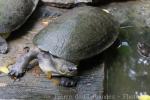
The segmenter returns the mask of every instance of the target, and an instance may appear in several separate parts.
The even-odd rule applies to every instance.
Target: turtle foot
[[[8,44],[7,44],[6,40],[1,37],[0,38],[0,54],[4,54],[8,52]]]
[[[19,73],[14,70],[11,70],[8,75],[12,78],[10,79],[15,79],[13,80],[19,79],[24,76],[25,72],[23,73]]]
[[[75,87],[77,85],[78,79],[74,78],[70,78],[62,77],[60,81],[60,85],[66,87]]]
[[[12,79],[18,79],[24,76],[25,72],[25,70],[24,70],[20,67],[18,66],[20,65],[15,64],[13,65],[12,66],[8,74]]]
[[[38,65],[38,61],[36,59],[34,60],[29,64],[28,64],[26,68],[22,67],[18,67],[22,65],[21,64],[17,64],[17,63],[11,67],[11,68],[8,74],[12,79],[18,79],[24,76],[25,72],[31,70],[34,66]]]
[[[29,64],[31,60],[32,62],[34,58],[35,59],[38,53],[37,51],[30,51],[28,52],[23,55],[18,59],[17,60],[15,64],[10,67],[10,70],[8,75],[12,78],[15,79],[23,77],[25,73],[28,69],[32,69],[34,66],[35,65],[38,63],[36,59],[33,63]]]

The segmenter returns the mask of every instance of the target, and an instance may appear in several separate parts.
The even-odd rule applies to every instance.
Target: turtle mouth
[[[70,67],[69,66],[68,71],[70,74],[70,75],[74,76],[77,75],[77,67]]]

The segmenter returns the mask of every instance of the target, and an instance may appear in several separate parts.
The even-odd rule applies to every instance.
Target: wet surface
[[[94,66],[97,68],[93,68],[89,71],[83,72],[85,73],[81,75],[77,78],[80,80],[77,85],[76,87],[70,88],[59,86],[57,85],[57,81],[59,81],[59,79],[57,80],[54,79],[48,80],[44,74],[42,72],[39,77],[34,76],[31,72],[27,72],[25,76],[19,81],[13,82],[13,80],[12,80],[6,76],[0,77],[0,93],[1,99],[19,99],[40,100],[42,99],[49,100],[89,100],[93,99],[95,100],[99,100],[100,97],[103,91],[103,84],[102,86],[104,75],[104,69],[103,65],[98,65],[100,66]]]
[[[116,48],[112,48],[106,55],[111,55],[112,58],[106,59],[106,64],[107,62],[106,69],[106,84],[107,82],[105,89],[106,89],[105,93],[109,95],[112,100],[136,100],[138,95],[141,93],[145,93],[149,94],[150,93],[150,89],[149,85],[150,81],[150,61],[149,57],[145,56],[144,55],[139,53],[140,52],[137,46],[140,41],[143,41],[142,38],[145,38],[150,35],[145,33],[141,34],[138,34],[138,32],[134,33],[137,30],[133,28],[132,27],[132,32],[130,29],[123,29],[123,31],[126,31],[126,36],[123,38],[122,39],[120,35],[120,42],[121,42],[117,49]],[[149,51],[147,47],[143,47],[142,50]],[[149,41],[150,40],[145,40],[145,41]]]
[[[121,25],[120,30],[119,43],[121,44],[116,48],[112,48],[108,50],[105,54],[111,57],[105,59],[106,64],[105,75],[105,83],[106,81],[105,90],[105,95],[109,96],[109,100],[137,100],[137,96],[141,94],[141,93],[146,94],[150,94],[150,86],[149,88],[150,80],[150,60],[149,56],[150,50],[150,31],[149,20],[150,10],[149,12],[150,6],[150,2],[147,0],[137,0],[136,2],[116,3],[111,4],[105,8],[107,9],[117,18]]]

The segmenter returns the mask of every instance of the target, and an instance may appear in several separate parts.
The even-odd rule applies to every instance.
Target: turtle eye
[[[63,64],[61,70],[60,68],[61,73],[65,74],[67,69],[66,68],[65,64],[64,66]]]

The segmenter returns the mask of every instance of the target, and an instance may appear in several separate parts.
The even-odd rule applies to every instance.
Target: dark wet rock
[[[148,0],[138,0],[136,1],[131,1],[119,3],[112,3],[103,7],[104,8],[108,10],[109,12],[110,10],[110,13],[116,17],[121,24],[123,24],[123,26],[127,25],[130,26],[134,25],[140,27],[150,27],[150,1]]]
[[[111,2],[119,2],[130,1],[134,1],[132,0],[42,0],[42,2],[56,3],[63,4],[71,4],[84,3],[105,3],[108,2],[106,3]]]
[[[32,18],[42,18],[40,19],[50,17],[56,17],[60,16],[64,13],[68,11],[67,9],[62,9],[54,7],[46,6],[47,5],[42,5],[38,7],[31,17]]]
[[[84,3],[89,3],[103,1],[101,0],[41,0],[44,2],[54,3],[63,4],[74,4],[83,2]]]
[[[127,32],[127,31],[132,34],[134,34],[135,31],[138,34],[149,34],[150,30],[150,9],[149,11],[150,7],[150,1],[148,0],[142,0],[140,1],[130,1],[122,3],[113,3],[104,7],[103,8],[107,9],[117,20],[118,18],[118,22],[120,22],[121,27],[121,31],[123,30]],[[140,47],[139,53],[143,55],[144,56],[150,57],[149,56],[150,50],[148,49],[146,48],[148,48],[150,44],[150,40],[148,36],[143,37],[140,36],[136,38],[140,38],[138,42],[137,40],[137,45],[138,43],[147,44],[143,46],[142,45],[142,50]]]
[[[130,1],[134,1],[132,0],[42,0],[42,2],[45,2],[43,3],[48,4],[52,6],[66,8],[71,8],[77,6],[81,4],[81,5],[84,4],[90,5],[93,6],[97,6],[107,4],[113,2],[119,2]]]

